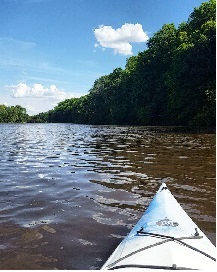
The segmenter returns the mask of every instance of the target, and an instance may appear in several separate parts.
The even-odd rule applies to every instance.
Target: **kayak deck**
[[[160,187],[143,216],[125,239],[119,245],[101,269],[117,269],[138,268],[171,270],[172,269],[205,269],[213,267],[216,265],[215,258],[215,247],[181,207],[169,190],[164,182]]]

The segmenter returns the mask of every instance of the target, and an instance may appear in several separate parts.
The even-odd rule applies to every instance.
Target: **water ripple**
[[[101,126],[90,126],[67,124],[0,124],[0,203],[0,228],[1,242],[0,247],[1,269],[64,269],[98,269],[121,240],[141,216],[161,183],[166,182],[177,199],[192,218],[215,244],[215,135],[209,134],[197,134],[175,133],[164,128]]]

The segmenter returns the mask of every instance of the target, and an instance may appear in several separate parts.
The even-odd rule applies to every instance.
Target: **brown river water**
[[[166,182],[170,190],[181,205],[189,215],[214,244],[216,243],[216,185],[215,134],[180,132],[167,128],[160,128],[116,126],[91,126],[67,124],[0,124],[0,269],[73,269],[99,269],[107,259],[111,253],[142,215],[161,183]]]

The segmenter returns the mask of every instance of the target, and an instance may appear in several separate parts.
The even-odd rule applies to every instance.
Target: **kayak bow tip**
[[[159,188],[158,191],[159,192],[164,191],[162,190],[167,190],[168,189],[166,184],[164,181]]]

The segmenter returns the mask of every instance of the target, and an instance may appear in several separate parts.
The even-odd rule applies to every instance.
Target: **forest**
[[[5,105],[0,105],[0,123],[23,123],[28,121],[29,119],[29,117],[27,113],[26,114],[26,109],[18,105],[17,106],[13,106],[9,107]]]
[[[52,110],[33,116],[25,116],[24,110],[21,119],[25,117],[27,122],[50,122],[57,123],[64,122],[88,124],[131,125],[150,125],[207,126],[215,126],[216,122],[216,100],[215,96],[216,90],[216,0],[209,0],[193,10],[186,22],[182,22],[177,28],[173,23],[163,25],[161,29],[150,38],[147,44],[147,49],[135,56],[130,57],[126,61],[125,69],[119,68],[114,69],[110,74],[102,76],[96,80],[87,95],[77,98],[68,99],[60,103]],[[8,115],[4,113],[5,108],[0,105],[0,122],[12,120],[16,122],[16,118],[12,119],[14,109],[10,108]],[[7,115],[7,119],[3,118]]]

